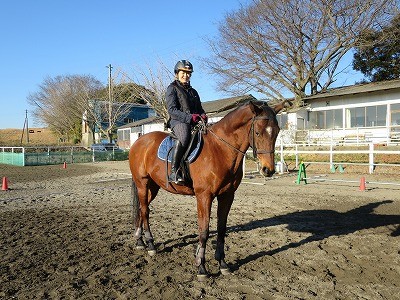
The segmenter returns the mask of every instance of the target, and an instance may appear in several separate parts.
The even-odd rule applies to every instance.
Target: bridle
[[[259,154],[271,154],[275,152],[275,149],[265,150],[266,149],[258,150],[254,143],[255,137],[254,123],[258,120],[268,120],[271,118],[268,116],[256,116],[252,118],[252,121],[250,129],[248,136],[249,136],[250,146],[253,150],[253,157],[256,158],[258,153]],[[222,138],[217,135],[211,128],[208,128],[208,131],[212,133],[216,138],[224,143],[231,148],[245,156],[246,152],[239,149],[232,145],[228,142]]]
[[[257,117],[253,117],[251,127],[249,134],[249,137],[251,133],[250,147],[252,147],[253,151],[253,157],[256,158],[257,156],[257,154],[271,154],[275,152],[275,149],[265,150],[266,149],[258,150],[254,142],[255,140],[255,135],[254,124],[256,120],[268,120],[271,118],[268,116],[255,116]]]

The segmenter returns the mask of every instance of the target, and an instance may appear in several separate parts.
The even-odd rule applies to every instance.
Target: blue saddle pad
[[[171,136],[167,136],[161,143],[159,146],[157,154],[160,159],[165,161],[167,158],[168,151],[169,152],[168,159],[169,162],[173,161],[172,160],[172,152],[174,152],[170,149],[173,147],[175,143],[175,138],[174,140]],[[189,154],[187,159],[189,163],[193,161],[197,156],[199,152],[201,144],[201,140],[200,138],[196,144],[197,145],[192,145],[192,148]]]

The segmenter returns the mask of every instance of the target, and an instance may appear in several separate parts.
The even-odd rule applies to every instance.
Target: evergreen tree
[[[360,35],[358,45],[355,49],[356,50],[353,61],[353,68],[363,73],[368,80],[372,82],[397,79],[400,79],[400,13],[391,22],[388,26],[382,28],[382,30],[378,31],[371,30],[365,31]]]

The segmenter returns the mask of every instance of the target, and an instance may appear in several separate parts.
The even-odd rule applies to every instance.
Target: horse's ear
[[[249,101],[250,109],[251,107],[252,112],[256,115],[260,114],[263,110],[262,106],[261,106],[263,103],[259,101]]]
[[[293,105],[289,100],[285,100],[280,103],[274,106],[273,109],[275,112],[277,114],[284,109],[292,106]]]

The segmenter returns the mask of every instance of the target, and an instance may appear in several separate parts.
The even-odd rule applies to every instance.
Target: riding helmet
[[[191,63],[187,60],[181,60],[177,62],[174,69],[174,73],[176,74],[181,70],[189,72],[193,72],[193,67]]]

